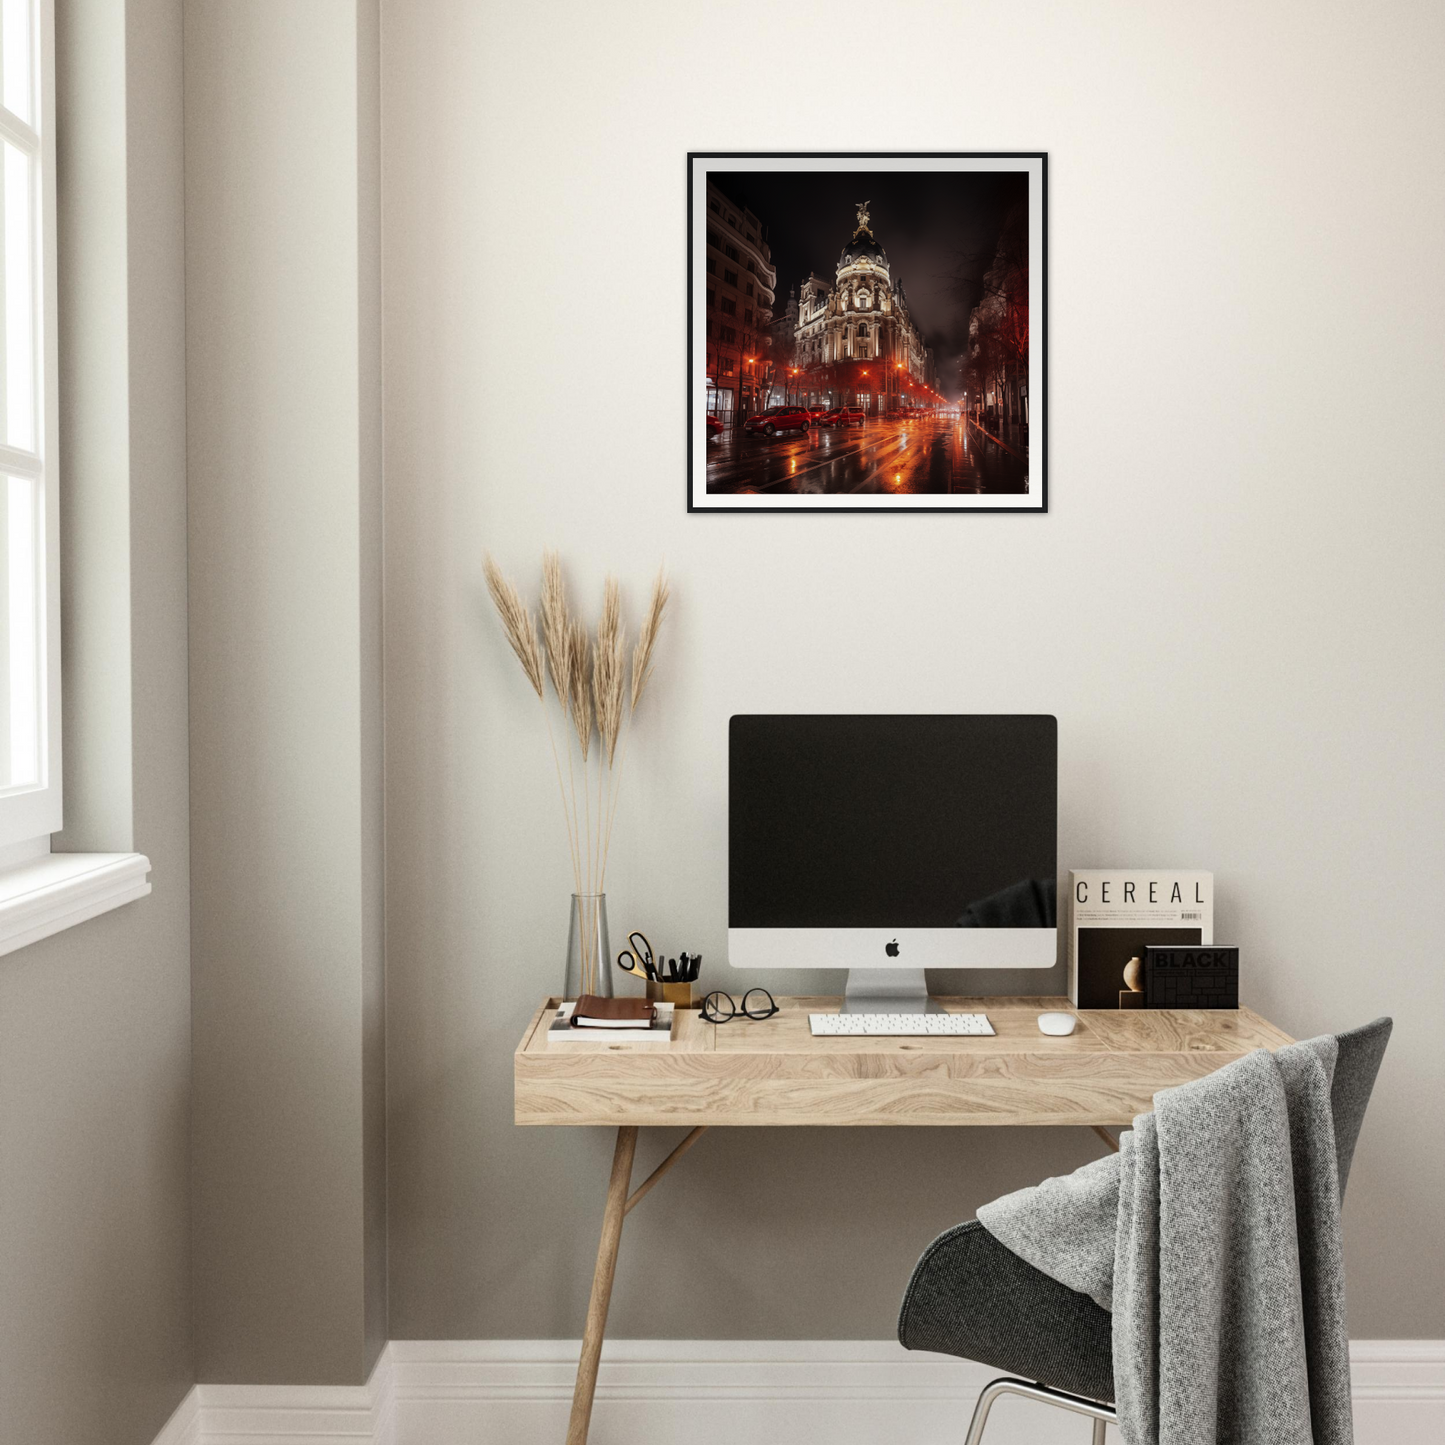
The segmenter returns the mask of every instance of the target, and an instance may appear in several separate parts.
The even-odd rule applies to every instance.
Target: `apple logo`
[[[899,945],[896,938],[885,945],[885,952],[888,957],[898,957],[900,952]]]

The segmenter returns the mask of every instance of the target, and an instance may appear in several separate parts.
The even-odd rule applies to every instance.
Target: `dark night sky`
[[[813,270],[833,284],[838,256],[856,228],[856,202],[870,201],[870,229],[886,253],[894,282],[902,278],[912,316],[934,350],[941,391],[952,394],[956,380],[955,358],[965,349],[969,312],[978,295],[959,288],[958,276],[980,273],[991,257],[1005,211],[1028,196],[1026,172],[711,172],[709,177],[725,195],[752,210],[762,224],[779,275],[775,315],[785,308],[790,287],[797,287]]]

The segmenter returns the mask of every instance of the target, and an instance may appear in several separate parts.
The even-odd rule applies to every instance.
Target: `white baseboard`
[[[394,1370],[389,1346],[382,1354],[368,1383],[356,1386],[199,1385],[192,1388],[153,1445],[316,1445],[320,1442],[350,1442],[354,1445],[396,1445]]]
[[[193,1386],[156,1438],[154,1445],[202,1445],[199,1389]]]
[[[594,1411],[590,1445],[733,1445],[740,1440],[787,1440],[792,1445],[929,1445],[960,1438],[979,1389],[1000,1371],[948,1357],[909,1352],[890,1341],[622,1341],[605,1346]],[[159,1436],[154,1445],[315,1445],[331,1441],[365,1445],[553,1445],[564,1437],[579,1345],[577,1341],[393,1341],[367,1384],[353,1387],[197,1386]],[[1370,1341],[1351,1344],[1357,1445],[1436,1445],[1445,1438],[1445,1341]],[[1056,1412],[1030,1402],[1005,1398],[990,1418],[989,1445],[1055,1445],[1076,1435]]]

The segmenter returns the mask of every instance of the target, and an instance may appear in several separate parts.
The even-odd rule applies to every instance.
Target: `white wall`
[[[574,1335],[583,1310],[609,1145],[599,1134],[513,1128],[509,1055],[530,1008],[560,983],[569,877],[549,766],[531,698],[486,609],[482,549],[529,577],[544,545],[559,546],[589,599],[614,567],[637,605],[650,569],[666,558],[678,597],[620,815],[610,887],[613,925],[704,953],[709,984],[724,984],[725,728],[731,712],[758,710],[1050,710],[1061,722],[1061,866],[1168,864],[1216,871],[1220,938],[1244,947],[1244,999],[1299,1036],[1393,1013],[1398,1030],[1356,1161],[1348,1219],[1354,1334],[1445,1336],[1441,1129],[1445,987],[1436,942],[1445,848],[1442,418],[1442,11],[1435,4],[973,4],[480,5],[395,0],[383,31],[391,1336]],[[684,153],[687,149],[882,149],[1047,149],[1050,154],[1050,515],[918,518],[690,516],[684,512]],[[1094,1144],[1069,1132],[836,1132],[710,1137],[630,1227],[612,1315],[615,1335],[883,1337],[916,1252],[987,1197],[1090,1158]],[[694,1262],[702,1246],[735,1258],[699,1287]]]

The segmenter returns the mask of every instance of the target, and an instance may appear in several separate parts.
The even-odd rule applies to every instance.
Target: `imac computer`
[[[929,1009],[924,968],[1047,968],[1056,958],[1057,723],[1049,715],[736,715],[729,724],[729,962],[739,968],[847,968],[846,1011],[917,1012]]]

